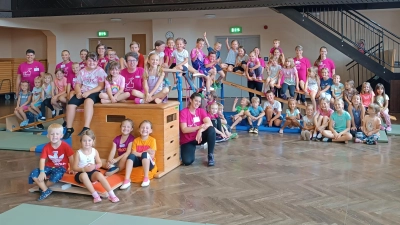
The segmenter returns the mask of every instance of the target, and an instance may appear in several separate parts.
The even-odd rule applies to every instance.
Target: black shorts
[[[170,67],[169,68],[169,69],[173,69],[176,65],[176,63],[172,63]]]
[[[235,65],[234,64],[224,63],[228,65],[228,68],[230,66],[235,67]]]
[[[93,170],[89,172],[86,172],[88,176],[90,181],[92,181],[91,179],[92,175],[96,172],[100,172],[97,170]],[[74,176],[76,182],[79,183],[84,183],[82,182],[81,182],[79,178],[80,174],[82,174],[82,172],[77,172],[79,173],[75,174],[75,178]]]
[[[244,69],[240,66],[235,67],[233,68],[233,72],[235,72],[239,71],[244,72]]]
[[[100,98],[99,96],[100,92],[96,92],[91,94],[86,98],[84,98],[78,99],[75,94],[69,101],[68,104],[72,104],[78,106],[79,106],[84,103],[85,100],[88,99],[92,99],[94,103],[95,105],[95,103],[99,103],[100,102]]]
[[[149,154],[146,152],[144,152],[141,157],[139,157],[135,156],[134,154],[130,154],[127,159],[128,161],[129,159],[133,161],[133,167],[138,167],[142,166],[142,158],[143,156],[143,158],[147,158],[150,154]],[[149,171],[151,171],[154,167],[154,165],[150,159],[150,166]],[[147,154],[144,155],[144,153],[145,153]]]

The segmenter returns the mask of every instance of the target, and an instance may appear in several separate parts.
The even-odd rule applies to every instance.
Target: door
[[[116,53],[119,57],[123,57],[125,54],[125,38],[89,38],[89,51],[91,52],[95,52],[96,48],[96,47],[99,43],[99,42],[106,45],[109,49],[110,46],[114,51],[115,49]]]
[[[216,41],[221,43],[222,47],[220,52],[221,62],[224,62],[226,58],[228,51],[225,44],[226,40],[226,38],[229,38],[229,46],[232,40],[236,40],[239,42],[239,46],[243,46],[246,51],[246,54],[249,54],[255,47],[259,47],[260,45],[260,36],[256,35],[252,36],[218,36],[216,37]],[[224,87],[225,97],[248,97],[248,92],[237,88],[226,85]],[[247,79],[243,77],[238,76],[234,74],[227,74],[227,81],[242,85],[247,87]]]
[[[140,44],[140,48],[139,52],[144,55],[147,55],[147,51],[148,51],[146,43],[146,34],[132,34],[132,41],[134,41]]]

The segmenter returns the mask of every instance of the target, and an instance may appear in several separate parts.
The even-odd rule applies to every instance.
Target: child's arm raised
[[[210,46],[208,40],[206,36],[206,32],[204,32],[203,38],[204,36],[205,43],[208,49]]]
[[[230,49],[230,47],[228,37],[226,40],[226,45],[228,52]]]
[[[235,98],[232,108],[232,111],[235,112],[236,110],[236,105],[238,101],[238,98]]]

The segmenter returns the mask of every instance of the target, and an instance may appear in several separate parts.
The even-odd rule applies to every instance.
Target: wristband
[[[46,172],[44,170],[40,170],[40,172]]]

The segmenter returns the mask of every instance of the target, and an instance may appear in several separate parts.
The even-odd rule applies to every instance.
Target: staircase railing
[[[394,54],[388,54],[394,50],[399,54],[400,46],[400,39],[399,37],[363,15],[347,6],[341,6],[332,6],[308,7],[298,8],[306,18],[307,17],[313,20],[340,38],[344,42],[353,46],[384,67],[393,71],[399,64],[400,59],[398,54],[393,57]],[[375,51],[377,47],[380,51]],[[377,44],[378,46],[374,48]]]

